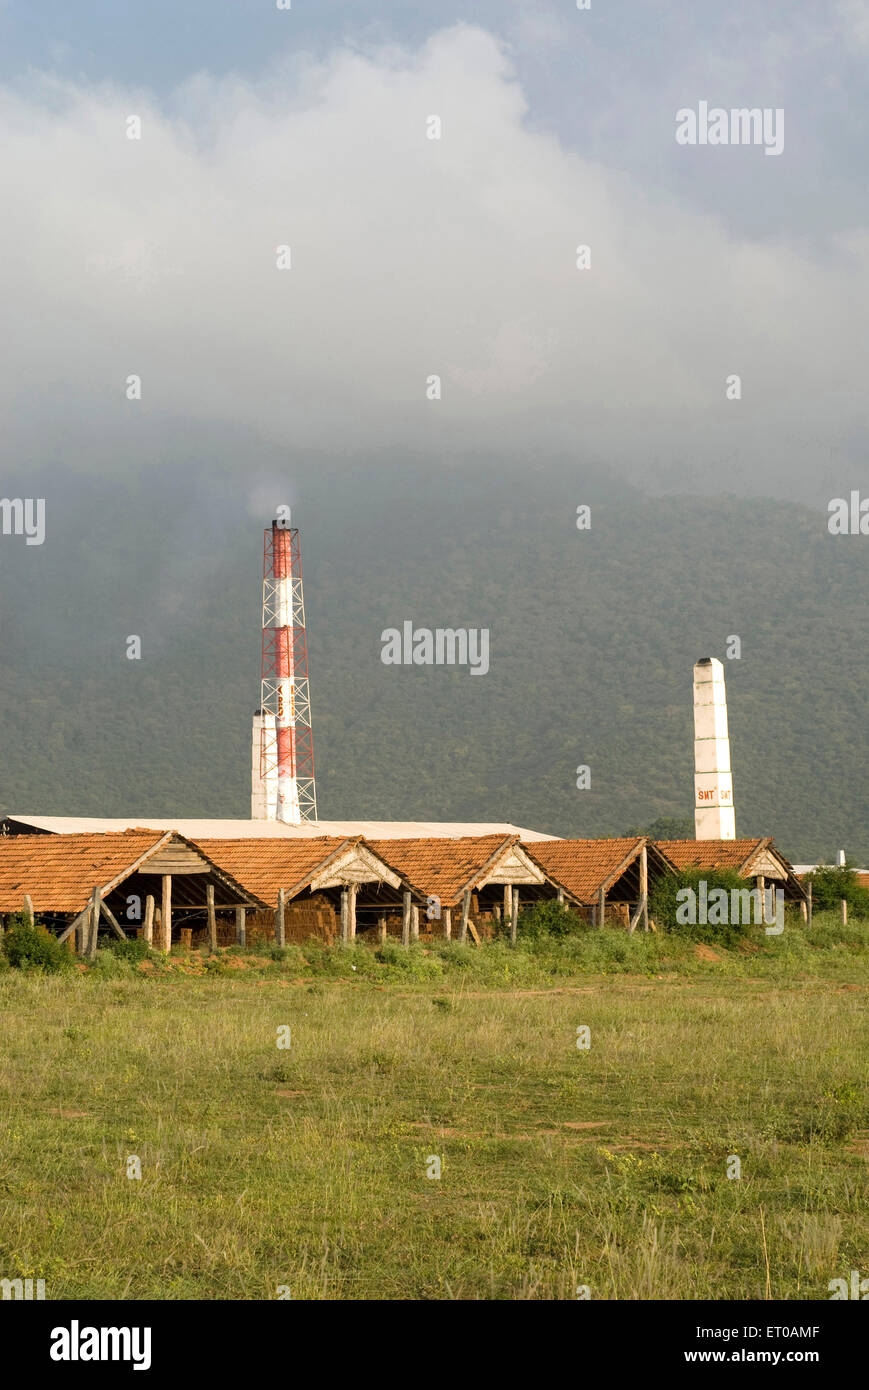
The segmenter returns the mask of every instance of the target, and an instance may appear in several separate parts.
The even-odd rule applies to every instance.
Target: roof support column
[[[246,909],[243,905],[236,908],[236,944],[242,947],[246,947]]]
[[[511,903],[510,936],[511,944],[515,946],[517,939],[519,907],[519,890],[517,886],[511,889]]]
[[[462,900],[462,912],[459,936],[459,940],[461,944],[466,944],[470,908],[471,894],[470,890],[464,892]]]
[[[285,891],[283,887],[278,890],[277,901],[277,905],[275,911],[274,924],[275,940],[278,947],[282,948],[285,944]]]
[[[155,900],[153,895],[146,895],[143,929],[144,940],[150,949],[153,945],[153,933],[155,913]]]
[[[357,927],[357,900],[358,886],[355,882],[348,886],[348,935],[350,942],[355,942]]]
[[[647,846],[644,842],[641,853],[640,868],[640,887],[642,906],[642,914],[643,928],[644,932],[649,932],[648,901],[648,861]]]
[[[444,940],[450,940],[452,935],[451,912],[451,908],[447,907],[443,909],[444,929]]]
[[[167,954],[171,948],[172,916],[172,874],[162,875],[161,945],[161,949]]]
[[[600,886],[598,897],[596,924],[596,928],[602,928],[605,920],[605,910],[606,894],[604,886]]]
[[[409,946],[410,940],[411,910],[411,894],[410,890],[405,890],[403,894],[402,942],[403,946]]]
[[[215,906],[214,891],[213,884],[209,883],[206,887],[206,899],[208,923],[209,945],[211,953],[216,952],[217,948],[217,930]]]

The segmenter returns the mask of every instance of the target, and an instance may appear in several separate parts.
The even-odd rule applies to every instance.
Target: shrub
[[[517,927],[517,936],[528,939],[535,939],[543,937],[567,937],[590,929],[588,922],[553,899],[537,902],[520,912]]]
[[[812,881],[813,912],[838,909],[842,898],[846,900],[850,915],[861,919],[869,918],[869,891],[859,884],[855,870],[849,866],[833,866],[821,865],[807,877],[806,882]]]
[[[147,958],[150,953],[150,947],[144,938],[132,937],[122,942],[118,937],[106,943],[107,949],[111,950],[116,956],[134,965]]]
[[[696,940],[710,941],[725,945],[742,937],[747,933],[751,924],[743,921],[693,923],[680,921],[686,901],[684,893],[688,888],[697,895],[698,910],[701,899],[701,884],[705,884],[707,902],[715,890],[722,889],[727,893],[727,917],[731,918],[732,893],[750,891],[754,885],[731,870],[691,869],[660,878],[650,893],[649,910],[654,921],[668,931],[684,935]],[[752,902],[752,920],[756,910]]]
[[[72,958],[69,951],[40,923],[31,921],[24,913],[16,913],[8,919],[6,932],[3,938],[3,952],[10,965],[21,970],[32,969],[55,973],[71,966]]]

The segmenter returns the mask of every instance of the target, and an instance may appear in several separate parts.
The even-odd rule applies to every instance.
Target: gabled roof
[[[551,839],[551,836],[505,823],[477,823],[377,821],[325,821],[295,825],[276,821],[245,819],[188,819],[175,817],[93,818],[8,814],[0,824],[0,832],[89,833],[121,831],[139,827],[160,830],[175,829],[194,840],[207,839],[273,838],[289,839],[362,836],[369,841],[376,838],[402,839],[478,837],[492,834],[515,835],[528,842]]]
[[[777,871],[774,876],[787,882],[792,898],[806,898],[805,890],[797,877],[791,864],[775,845],[771,836],[751,839],[715,840],[675,840],[655,841],[656,845],[679,870],[697,868],[731,870],[743,877],[749,877],[766,872],[769,877],[773,866]]]
[[[149,862],[159,859],[163,851],[182,848],[203,862],[206,871],[227,889],[233,902],[248,902],[257,895],[245,891],[231,875],[221,870],[189,840],[173,831],[163,832],[141,829],[110,834],[44,835],[0,837],[0,911],[13,912],[22,908],[25,893],[29,896],[36,912],[78,913],[85,907],[96,886],[104,898],[135,873],[149,873]],[[157,864],[151,872],[162,873]]]
[[[330,884],[336,874],[340,877],[343,863],[353,881],[359,881],[367,866],[370,876],[367,881],[385,881],[397,886],[401,879],[370,849],[361,836],[351,838],[323,837],[290,840],[278,838],[264,839],[204,839],[196,842],[208,856],[232,874],[251,891],[271,905],[275,904],[281,887],[291,899],[309,887],[316,888],[319,883]]]
[[[445,906],[452,906],[460,900],[464,892],[473,890],[492,876],[499,882],[498,866],[502,861],[522,859],[535,879],[538,871],[529,861],[516,836],[494,835],[451,839],[377,840],[370,842],[375,853],[400,874],[409,885],[423,896],[437,896]],[[503,882],[516,882],[514,866],[503,875]]]
[[[672,867],[644,836],[604,839],[560,839],[526,846],[530,857],[540,864],[549,878],[579,902],[588,906],[596,901],[602,887],[606,893],[639,856],[644,844],[648,847],[650,869],[658,868],[665,871]]]

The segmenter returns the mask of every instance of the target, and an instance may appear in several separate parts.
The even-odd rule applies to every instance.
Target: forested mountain
[[[770,834],[797,861],[844,849],[869,860],[869,795],[866,778],[869,539],[829,536],[825,514],[774,501],[643,496],[566,467],[546,472],[531,460],[523,471],[447,465],[438,474],[398,462],[350,470],[318,464],[258,479],[197,463],[108,478],[18,477],[17,494],[46,496],[45,544],[28,547],[21,536],[0,537],[0,810],[64,814],[245,816],[249,810],[250,716],[258,702],[261,542],[273,503],[289,501],[301,526],[320,815],[324,818],[507,820],[557,833],[601,836],[668,816],[690,815],[692,806],[692,663],[702,655],[724,656],[729,635],[741,638],[742,658],[726,661],[738,834]],[[382,664],[381,631],[410,619],[416,627],[488,628],[490,671]],[[591,505],[591,530],[577,530],[577,505]],[[126,659],[130,634],[142,637],[142,660]],[[578,766],[590,767],[591,788],[576,789]]]

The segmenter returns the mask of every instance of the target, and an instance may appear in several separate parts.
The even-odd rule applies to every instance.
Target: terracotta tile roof
[[[369,847],[404,879],[413,888],[423,895],[437,895],[445,906],[451,906],[457,903],[466,889],[480,876],[485,868],[500,852],[518,841],[518,836],[494,834],[480,837],[464,837],[456,839],[434,838],[368,841]]]
[[[283,887],[290,896],[301,892],[323,864],[347,848],[363,843],[359,836],[353,838],[327,837],[314,837],[296,840],[271,838],[201,839],[194,842],[213,862],[230,874],[249,891],[270,904],[276,904],[279,889]]]
[[[64,836],[40,835],[0,837],[0,912],[14,912],[22,908],[24,895],[29,894],[36,911],[77,913],[83,909],[97,885],[104,893],[120,878],[127,877],[139,859],[171,836],[159,831],[135,830],[110,834],[84,834]]]
[[[740,870],[761,847],[772,842],[760,838],[750,839],[718,840],[666,840],[654,842],[679,870],[695,868]]]
[[[639,853],[644,842],[644,837],[607,839],[565,839],[525,844],[523,847],[548,875],[580,903],[590,904],[595,901],[602,885],[607,890]]]

